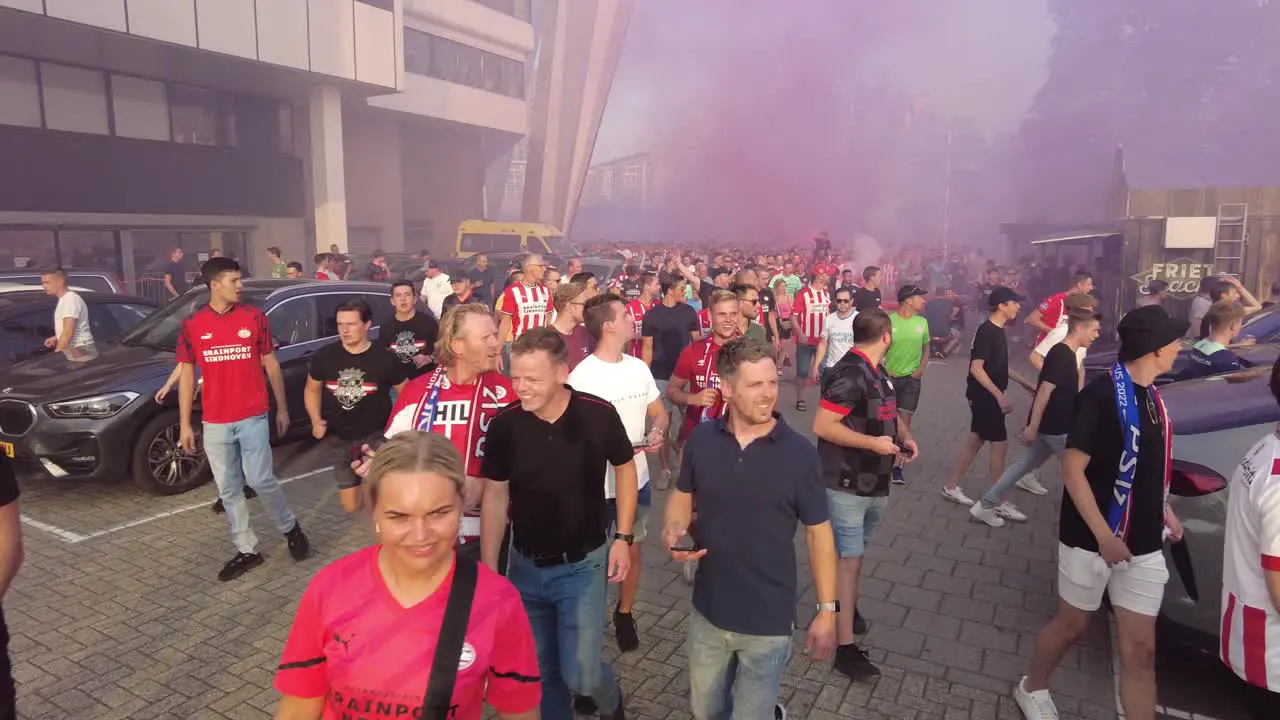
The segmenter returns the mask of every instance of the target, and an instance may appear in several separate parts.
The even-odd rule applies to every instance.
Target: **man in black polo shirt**
[[[689,662],[691,703],[695,719],[748,718],[787,717],[778,700],[781,678],[790,658],[797,597],[797,573],[794,540],[798,524],[803,524],[817,600],[817,613],[809,627],[806,649],[814,660],[826,660],[834,650],[836,637],[836,553],[817,453],[808,440],[789,427],[775,410],[778,391],[777,368],[770,345],[757,339],[737,338],[722,345],[715,359],[728,415],[697,424],[688,439],[676,488],[668,498],[663,540],[677,562],[698,561],[686,647]],[[690,530],[695,493],[698,513],[692,552],[681,538]]]
[[[571,693],[593,699],[603,718],[625,719],[620,686],[602,656],[606,606],[606,567],[609,582],[620,583],[629,571],[638,488],[633,445],[613,403],[568,387],[567,347],[563,336],[553,327],[529,329],[512,344],[511,380],[519,400],[499,411],[488,428],[481,476],[489,479],[482,504],[482,548],[499,547],[510,509],[512,540],[509,579],[520,591],[533,628],[542,676],[541,717],[545,720],[572,720]],[[608,465],[616,470],[616,532],[610,541],[606,535],[612,519],[607,511],[602,478]]]
[[[847,611],[838,616],[838,643],[834,668],[854,680],[880,675],[879,671],[854,643],[854,635],[867,632],[856,611],[858,581],[866,544],[887,513],[892,472],[898,455],[912,461],[919,452],[906,424],[898,424],[898,409],[894,385],[881,361],[892,342],[893,325],[889,315],[877,307],[860,312],[853,320],[854,347],[829,370],[823,382],[820,405],[813,423],[826,486],[826,495],[840,560],[838,567],[838,600]]]
[[[13,462],[0,452],[0,599],[4,596],[23,563],[24,556],[19,509],[19,490],[14,471]],[[16,692],[8,650],[9,634],[2,610],[0,610],[0,719],[16,718]]]

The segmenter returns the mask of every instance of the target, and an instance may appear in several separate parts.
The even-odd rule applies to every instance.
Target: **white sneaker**
[[[1049,491],[1039,481],[1034,473],[1028,473],[1020,478],[1016,483],[1017,487],[1038,496],[1042,496],[1047,495]]]
[[[995,508],[986,508],[980,503],[975,503],[970,506],[969,511],[972,518],[985,523],[992,527],[1003,527],[1005,524],[1005,520],[1001,518]]]
[[[994,508],[994,512],[1003,519],[1015,522],[1026,522],[1029,518],[1015,507],[1015,506],[1008,502],[1004,502],[999,506]]]
[[[774,716],[775,720],[787,720],[788,716],[786,709],[781,703],[775,703]]]
[[[1023,676],[1015,689],[1014,696],[1016,702],[1027,720],[1059,720],[1059,715],[1048,689],[1032,692],[1025,690],[1024,684],[1027,677]]]
[[[975,502],[967,496],[959,486],[955,488],[948,488],[944,486],[942,493],[946,499],[961,505],[972,506]]]

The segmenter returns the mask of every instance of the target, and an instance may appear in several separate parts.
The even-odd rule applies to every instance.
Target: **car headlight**
[[[50,415],[60,418],[105,418],[110,417],[118,413],[140,395],[135,392],[127,391],[94,396],[48,404],[44,407]]]

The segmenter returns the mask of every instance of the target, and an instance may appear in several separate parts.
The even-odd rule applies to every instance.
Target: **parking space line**
[[[41,522],[25,515],[21,515],[21,521],[25,524],[56,536],[69,544],[75,544],[131,528],[176,515],[211,506],[211,501],[207,500],[137,519],[104,529],[93,531],[86,534],[78,533]],[[332,470],[333,466],[327,466],[278,480],[280,485],[303,479]]]
[[[55,536],[70,544],[81,542],[88,539],[86,536],[39,521],[24,514],[20,515],[20,521],[24,524]]]

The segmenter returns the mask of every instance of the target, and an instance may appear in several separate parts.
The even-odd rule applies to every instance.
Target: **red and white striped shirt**
[[[626,312],[633,325],[633,339],[628,345],[627,353],[638,358],[642,357],[643,338],[642,340],[643,316],[656,304],[656,300],[650,300],[647,304],[638,298],[626,304]]]
[[[712,327],[712,321],[710,308],[703,308],[697,314],[700,332],[704,338],[710,335]]]
[[[820,343],[830,305],[830,293],[825,289],[816,289],[811,286],[807,286],[797,293],[792,310],[792,316],[796,318],[805,337],[808,345],[816,346]]]
[[[552,309],[551,290],[542,284],[533,286],[517,282],[506,289],[502,299],[502,313],[512,316],[512,340],[518,339],[525,332],[548,324],[548,314]]]
[[[1280,693],[1280,616],[1270,597],[1265,577],[1266,572],[1280,572],[1280,429],[1256,443],[1234,472],[1229,486],[1224,547],[1220,657],[1227,667],[1250,684]]]

